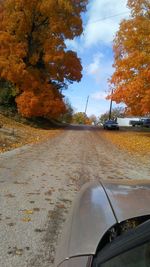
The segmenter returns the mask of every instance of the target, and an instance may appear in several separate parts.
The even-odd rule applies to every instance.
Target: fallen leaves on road
[[[102,134],[105,138],[111,142],[116,145],[121,149],[125,150],[131,153],[141,155],[145,155],[150,153],[150,133],[149,131],[143,132],[145,131],[138,132],[140,131],[121,131],[117,132],[113,131],[104,131]]]
[[[35,128],[15,121],[15,120],[8,118],[1,114],[0,115],[0,121],[3,126],[0,130],[0,152],[4,152],[28,144],[38,143],[42,141],[55,136],[61,133],[63,129],[47,129]]]
[[[22,221],[25,222],[30,222],[31,220],[31,218],[29,217],[26,217],[22,218]]]
[[[34,231],[38,233],[41,233],[46,231],[46,229],[42,229],[36,228]]]
[[[23,209],[25,210],[19,210],[25,215],[31,215],[35,212],[33,210]],[[27,216],[25,218],[24,216],[21,220],[21,221],[26,222],[30,222],[31,221],[31,217]]]
[[[29,183],[27,182],[23,182],[15,181],[12,183],[20,185],[27,185]]]
[[[9,249],[8,254],[12,254],[13,256],[18,255],[16,256],[21,256],[23,253],[23,249],[20,249],[16,247],[11,248],[10,246]]]
[[[30,193],[25,193],[30,196],[31,195],[40,195],[40,193],[38,192],[28,192]]]
[[[65,205],[61,203],[57,204],[56,207],[60,209],[64,209],[65,207]]]
[[[15,253],[15,254],[20,256],[21,255],[23,254],[23,250],[21,249],[17,249]]]
[[[24,210],[24,214],[33,214],[33,210]]]
[[[10,193],[7,194],[5,194],[5,197],[10,198],[14,198],[16,196]]]
[[[15,225],[16,224],[11,222],[7,224],[7,225],[11,227]]]
[[[40,211],[40,208],[33,208],[33,211],[38,212]]]
[[[45,195],[50,195],[48,196],[52,195],[52,190],[47,190],[49,191],[45,192]]]

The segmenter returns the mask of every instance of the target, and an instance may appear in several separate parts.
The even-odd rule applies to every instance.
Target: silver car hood
[[[136,180],[129,180],[121,181],[116,180],[112,181],[108,180],[104,180],[106,181],[101,181],[102,184],[110,202],[113,211],[116,218],[118,222],[121,222],[130,218],[132,218],[146,215],[150,215],[150,181],[146,180],[140,180],[142,181]]]
[[[71,213],[67,221],[60,244],[57,250],[56,257],[56,266],[66,259],[77,256],[86,255],[91,255],[95,254],[98,245],[100,241],[103,236],[109,229],[111,227],[117,223],[123,221],[127,219],[150,214],[150,181],[141,182],[137,181],[131,182],[129,180],[125,181],[120,180],[118,181],[113,180],[109,181],[102,181],[102,179],[100,183],[96,182],[84,185],[75,202]]]

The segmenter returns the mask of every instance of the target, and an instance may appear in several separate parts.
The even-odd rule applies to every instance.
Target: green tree
[[[69,100],[66,98],[64,102],[65,102],[66,110],[66,111],[62,116],[61,114],[60,120],[63,122],[67,123],[71,123],[72,121],[74,110]]]
[[[15,107],[16,106],[15,99],[15,98],[17,94],[16,88],[14,87],[12,83],[9,82],[4,79],[0,79],[0,105],[11,106]]]

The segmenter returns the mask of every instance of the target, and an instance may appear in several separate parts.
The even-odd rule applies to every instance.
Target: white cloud
[[[82,37],[79,38],[75,38],[72,40],[67,39],[66,38],[65,43],[67,47],[67,49],[72,50],[78,53],[79,55],[79,53],[83,53],[84,52],[84,48],[83,43],[81,46],[80,39],[82,39]]]
[[[95,100],[105,100],[107,95],[109,95],[105,92],[104,92],[98,91],[100,92],[97,92],[91,95],[91,98]]]
[[[110,77],[113,72],[113,68],[112,66],[113,62],[110,60],[106,60],[103,54],[101,53],[97,53],[93,55],[93,57],[92,61],[89,65],[85,66],[85,70],[86,74],[92,76],[95,81],[99,84],[104,84],[104,81],[107,82],[108,77]]]
[[[85,68],[86,70],[87,75],[91,76],[93,79],[98,85],[99,89],[97,90],[93,90],[93,92],[90,94],[91,98],[92,99],[96,101],[102,100],[106,100],[106,96],[107,96],[109,91],[108,78],[112,76],[111,75],[113,72],[112,61],[107,59],[103,54],[99,53],[98,53],[94,55],[91,63]],[[94,87],[93,85],[93,89],[94,89]],[[93,84],[94,85],[94,82]],[[96,87],[97,89],[97,86]]]
[[[93,58],[93,62],[91,62],[87,67],[86,65],[86,70],[87,74],[94,75],[98,76],[96,75],[99,74],[101,67],[101,59],[103,58],[103,54],[102,53],[98,53],[94,55]]]
[[[126,1],[121,0],[115,1],[117,0],[91,0],[88,8],[87,17],[88,15],[88,20],[87,24],[85,28],[83,39],[84,39],[85,46],[90,46],[94,44],[98,44],[100,42],[109,43],[113,40],[115,33],[118,29],[119,25],[121,19],[127,17],[127,14],[124,12],[128,12],[128,10],[126,6]],[[123,15],[116,16],[114,16],[118,14],[122,14]]]

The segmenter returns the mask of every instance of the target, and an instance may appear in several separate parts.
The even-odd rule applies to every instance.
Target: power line
[[[103,21],[108,19],[111,18],[115,17],[126,14],[129,14],[129,12],[125,11],[127,12],[124,12],[116,14],[106,17],[98,19],[94,21],[89,22],[88,24],[96,23],[100,21]],[[84,26],[87,25],[87,24],[84,24]]]

